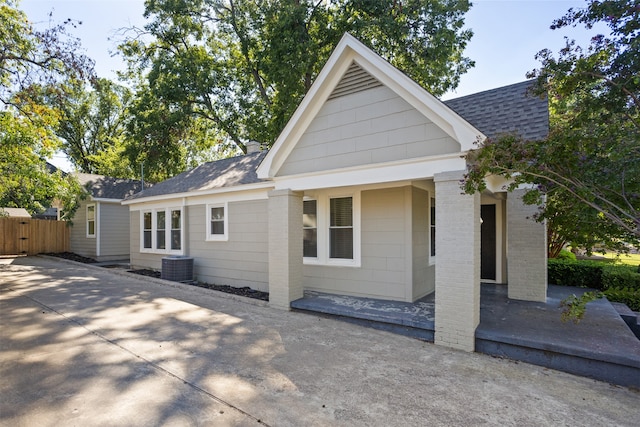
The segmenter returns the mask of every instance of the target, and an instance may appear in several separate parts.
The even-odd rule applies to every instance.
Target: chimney
[[[255,141],[248,141],[246,144],[246,154],[251,154],[256,153],[262,151],[261,149],[261,145],[259,142]]]

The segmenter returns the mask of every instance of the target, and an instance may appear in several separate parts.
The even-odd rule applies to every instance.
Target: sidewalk
[[[442,348],[418,340],[308,314],[278,311],[251,300],[241,302],[216,292],[181,284],[161,283],[103,269],[36,257],[0,259],[0,425],[23,426],[84,425],[209,425],[336,426],[509,425],[636,425],[640,415],[640,392],[523,363]]]

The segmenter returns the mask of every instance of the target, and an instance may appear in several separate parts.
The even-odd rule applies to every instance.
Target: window
[[[435,202],[435,198],[430,198],[430,256],[433,257],[436,255],[436,215]]]
[[[166,229],[166,215],[165,211],[157,211],[156,214],[156,249],[165,249],[166,247],[165,241],[166,235],[165,231]]]
[[[207,221],[206,240],[211,241],[226,241],[228,238],[228,224],[227,213],[228,209],[226,204],[211,204],[207,206]]]
[[[96,217],[95,212],[96,214],[95,208],[96,208],[95,204],[91,204],[86,206],[86,222],[87,220],[86,229],[86,237],[95,237],[96,233],[96,228],[95,230],[96,222]]]
[[[303,216],[302,220],[303,232],[303,259],[305,264],[359,267],[361,262],[360,253],[360,193],[356,192],[346,195],[333,195],[324,191],[320,191],[308,194],[303,201]]]
[[[171,210],[171,250],[181,250],[181,211],[176,209],[177,210]]]
[[[152,248],[152,212],[143,212],[143,248],[150,249]]]
[[[303,203],[303,256],[309,258],[317,258],[317,200],[305,200]]]
[[[335,259],[353,259],[353,222],[352,197],[342,197],[340,198],[330,198],[330,217],[329,236],[330,258]]]
[[[166,209],[162,208],[154,210],[142,212],[141,223],[141,251],[145,252],[164,253],[181,253],[182,247],[182,221],[183,213],[181,208],[172,208]]]

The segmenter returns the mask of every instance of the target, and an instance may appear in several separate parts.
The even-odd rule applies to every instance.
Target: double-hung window
[[[182,250],[182,241],[183,235],[182,231],[183,225],[183,220],[182,208],[161,208],[148,211],[143,211],[141,218],[141,250],[145,252],[166,253],[174,253],[179,254]]]
[[[324,193],[320,193],[307,198],[303,202],[303,252],[304,262],[308,264],[336,265],[341,266],[360,266],[359,194],[340,196],[334,196]]]
[[[96,204],[90,204],[86,206],[86,236],[93,239],[96,235]]]
[[[224,241],[228,240],[228,207],[226,203],[220,204],[211,204],[207,205],[207,220],[206,241]]]

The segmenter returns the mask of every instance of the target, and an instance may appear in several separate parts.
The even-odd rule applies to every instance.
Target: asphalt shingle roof
[[[93,198],[116,199],[124,199],[140,191],[141,189],[141,181],[137,180],[115,178],[92,174],[81,173],[77,173],[76,176],[81,185],[86,188],[89,193]]]
[[[528,94],[528,90],[533,84],[533,80],[527,81],[445,101],[444,103],[489,138],[494,138],[501,134],[516,133],[526,140],[536,140],[543,139],[547,136],[549,129],[549,112],[547,99]]]
[[[262,181],[257,176],[256,170],[266,154],[266,150],[261,152],[205,163],[181,174],[157,184],[150,188],[146,189],[142,192],[129,197],[128,200],[154,196],[199,191],[257,183]]]

